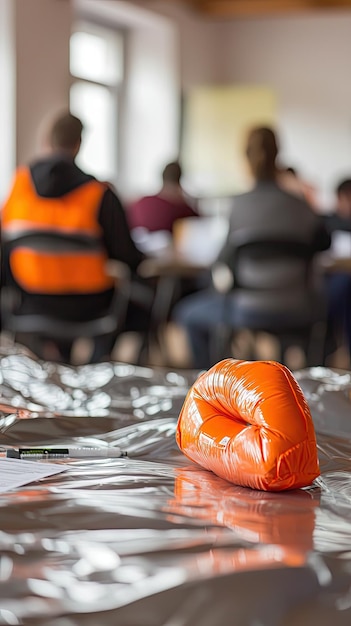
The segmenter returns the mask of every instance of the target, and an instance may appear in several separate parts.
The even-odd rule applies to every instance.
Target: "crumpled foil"
[[[124,458],[66,459],[56,461],[65,466],[64,472],[0,495],[0,624],[49,626],[351,626],[351,372],[314,368],[294,372],[311,408],[317,436],[321,475],[310,488],[288,492],[268,493],[238,487],[187,461],[175,444],[175,425],[186,394],[199,372],[144,368],[119,362],[75,367],[37,361],[19,348],[0,351],[0,446],[67,444],[75,446],[119,446],[129,454]]]

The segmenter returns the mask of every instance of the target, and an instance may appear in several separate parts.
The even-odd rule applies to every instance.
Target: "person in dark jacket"
[[[264,127],[253,128],[249,134],[247,142],[246,155],[255,182],[252,190],[235,197],[229,219],[229,227],[228,238],[218,258],[219,262],[230,266],[235,252],[232,241],[234,232],[245,229],[251,229],[257,233],[271,233],[284,239],[290,237],[310,247],[311,253],[327,249],[330,245],[330,238],[320,218],[305,200],[285,191],[280,184],[279,173],[276,163],[278,152],[276,135],[272,129]],[[222,323],[222,308],[223,294],[213,290],[208,290],[186,297],[174,310],[174,320],[186,330],[192,355],[192,364],[195,368],[206,369],[212,365],[209,351],[211,332]],[[235,290],[233,290],[233,296],[230,301],[234,316],[235,302]]]
[[[328,293],[329,308],[327,342],[326,350],[329,357],[342,345],[346,346],[350,359],[351,353],[351,275],[349,271],[335,268],[326,277],[326,282]],[[327,229],[330,233],[332,240],[331,251],[338,257],[349,257],[351,250],[351,179],[344,179],[335,187],[336,203],[335,208],[331,213],[324,216],[324,221]]]
[[[49,259],[51,271],[38,261],[35,265],[26,257],[18,257],[17,275],[11,276],[21,292],[21,306],[19,312],[51,314],[61,319],[73,321],[84,321],[97,318],[108,310],[113,294],[112,280],[106,275],[105,264],[108,258],[124,262],[134,274],[144,256],[136,247],[131,237],[124,209],[118,196],[109,184],[98,182],[93,176],[82,171],[75,162],[81,143],[83,128],[82,122],[75,116],[65,112],[55,119],[48,133],[49,154],[26,167],[18,168],[11,191],[2,211],[2,235],[13,228],[24,230],[43,228],[48,231],[82,233],[97,239],[101,245],[101,250],[87,270],[84,258],[76,256],[74,277],[72,268],[64,267],[62,285],[57,282],[62,271],[61,261],[54,252]],[[96,338],[92,361],[97,361],[109,357],[116,337]],[[126,328],[145,324],[146,314],[131,302],[128,313]],[[57,346],[62,360],[69,362],[72,342],[60,342]]]
[[[324,216],[325,225],[332,236],[335,231],[351,232],[351,179],[346,179],[339,182],[335,190],[336,198],[336,204],[334,210]]]

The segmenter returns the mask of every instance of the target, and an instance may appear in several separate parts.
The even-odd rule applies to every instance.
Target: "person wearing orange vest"
[[[96,318],[108,309],[113,293],[113,281],[105,272],[105,265],[108,258],[118,260],[128,265],[133,273],[145,256],[137,249],[131,237],[124,210],[118,197],[109,185],[98,181],[92,176],[84,172],[76,165],[75,160],[80,148],[83,124],[77,117],[65,112],[54,120],[48,135],[49,154],[26,167],[18,167],[10,194],[2,209],[1,228],[4,235],[12,230],[29,231],[34,229],[82,235],[96,241],[96,253],[67,255],[63,258],[52,252],[40,255],[27,249],[16,249],[11,257],[10,277],[21,290],[21,312],[26,313],[47,313],[66,320],[83,321]],[[109,356],[116,338],[96,338],[92,362]],[[72,344],[61,342],[57,345],[62,360],[69,361]],[[145,324],[145,312],[131,311],[128,318]]]

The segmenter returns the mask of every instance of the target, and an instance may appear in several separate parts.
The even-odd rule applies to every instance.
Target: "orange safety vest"
[[[26,232],[42,230],[48,233],[62,233],[62,235],[85,235],[99,243],[102,235],[102,229],[98,222],[98,212],[106,187],[101,183],[93,179],[59,198],[48,198],[39,196],[36,191],[28,168],[20,168],[17,172],[11,193],[2,211],[2,230],[6,241],[6,234],[15,231]],[[113,280],[107,275],[105,270],[107,255],[103,247],[85,251],[63,251],[35,250],[22,244],[11,251],[9,258],[11,272],[18,285],[27,292],[50,295],[98,293],[113,287]]]

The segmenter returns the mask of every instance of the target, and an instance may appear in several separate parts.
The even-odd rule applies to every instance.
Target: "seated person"
[[[326,282],[328,294],[329,310],[327,341],[327,354],[333,354],[340,344],[345,344],[348,351],[351,356],[351,276],[350,271],[334,270],[326,275]],[[332,237],[332,243],[331,252],[334,257],[349,257],[351,253],[351,179],[345,179],[339,183],[336,189],[336,205],[333,212],[324,216],[325,225]]]
[[[34,162],[17,170],[13,186],[2,210],[2,236],[6,239],[6,232],[15,230],[26,231],[41,229],[50,232],[63,233],[67,232],[91,237],[101,243],[101,250],[94,257],[94,268],[90,264],[87,272],[85,257],[77,253],[75,257],[75,272],[71,272],[68,266],[63,267],[62,260],[57,252],[50,253],[50,262],[55,271],[49,272],[38,253],[35,263],[31,263],[33,252],[28,251],[26,260],[22,255],[22,261],[14,274],[8,262],[4,272],[16,285],[21,294],[21,302],[17,313],[48,314],[63,320],[84,321],[100,317],[108,310],[114,292],[113,281],[106,273],[106,259],[120,260],[134,273],[144,256],[136,247],[131,237],[124,210],[119,199],[109,185],[99,182],[92,176],[80,170],[74,161],[80,149],[83,127],[82,122],[66,111],[55,119],[48,133],[48,154]],[[92,361],[98,361],[109,357],[116,337],[96,337]],[[127,315],[127,321],[146,323],[147,314],[136,305],[130,302],[130,310]],[[55,342],[59,353],[57,360],[70,361],[71,341]],[[28,346],[40,356],[41,343],[40,338],[35,338],[35,343]],[[62,276],[63,290],[54,282],[58,276]],[[37,293],[33,283],[39,287]]]
[[[304,200],[282,189],[279,179],[279,171],[276,165],[278,150],[276,136],[270,128],[254,128],[249,135],[246,150],[246,154],[255,183],[253,189],[234,198],[229,224],[229,231],[227,241],[218,259],[230,266],[233,256],[232,233],[237,230],[251,228],[264,234],[268,227],[271,232],[284,238],[294,237],[311,246],[311,252],[327,249],[330,244],[330,239],[321,220]],[[192,366],[199,369],[206,369],[212,365],[209,348],[212,331],[223,323],[223,295],[213,289],[194,294],[183,300],[174,310],[174,321],[184,328],[187,334],[193,359]],[[229,305],[235,309],[235,289]]]
[[[163,183],[162,187],[156,195],[142,197],[138,200],[130,205],[128,209],[128,220],[131,229],[139,228],[143,228],[150,232],[161,231],[167,231],[172,233],[174,222],[180,218],[193,217],[197,215],[196,211],[191,207],[181,186],[180,182],[182,173],[181,168],[178,162],[173,162],[166,165],[162,173]]]
[[[337,231],[342,231],[351,232],[351,179],[346,179],[341,181],[336,188],[336,205],[334,211],[333,211],[325,216],[325,223],[330,233]]]

